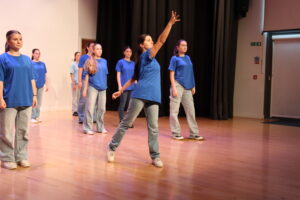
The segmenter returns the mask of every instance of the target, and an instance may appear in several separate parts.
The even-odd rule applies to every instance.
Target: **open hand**
[[[177,11],[172,11],[171,17],[169,21],[172,25],[181,20],[180,19],[179,17],[181,17],[175,12]]]

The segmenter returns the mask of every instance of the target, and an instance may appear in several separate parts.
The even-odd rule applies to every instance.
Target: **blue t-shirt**
[[[102,58],[100,59],[96,59],[97,61],[97,72],[93,75],[89,75],[89,85],[98,90],[106,90],[107,88],[107,78],[108,72],[107,63],[106,59]]]
[[[46,79],[45,79],[47,71],[45,63],[40,61],[38,62],[36,62],[32,61],[32,63],[34,71],[34,76],[36,83],[36,87],[38,88],[42,88],[44,86]]]
[[[133,77],[134,71],[134,67],[135,63],[132,61],[128,61],[124,59],[120,59],[117,64],[116,67],[116,71],[121,73],[121,84],[122,86],[129,80]],[[127,90],[133,90],[134,86],[134,84],[131,85],[131,86],[126,89]]]
[[[78,64],[78,68],[83,68],[85,63],[88,58],[89,58],[91,57],[87,54],[81,56]],[[85,73],[87,72],[83,70],[82,73],[82,80],[85,80],[85,77],[87,73]]]
[[[32,85],[31,81],[34,80],[34,73],[32,64],[31,59],[27,56],[21,54],[20,56],[13,56],[7,53],[0,54],[0,81],[2,81],[4,86],[3,93],[3,97],[5,101],[8,108],[26,106],[31,106],[32,104],[33,93],[32,90]]]
[[[161,96],[160,75],[160,66],[156,59],[150,57],[150,49],[148,49],[148,50],[141,54],[140,58],[139,71],[139,79],[132,93],[132,98],[135,98],[147,100],[159,103],[161,103]]]
[[[78,84],[78,63],[77,63],[73,61],[70,68],[70,74],[73,74],[75,83]]]
[[[194,88],[195,86],[194,74],[193,69],[193,65],[188,55],[186,55],[182,57],[178,56],[173,56],[171,59],[170,64],[168,69],[175,72],[175,80],[186,89],[188,90]]]

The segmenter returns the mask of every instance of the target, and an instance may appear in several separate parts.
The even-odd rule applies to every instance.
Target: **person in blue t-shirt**
[[[78,64],[81,54],[80,52],[75,52],[73,61],[70,68],[70,76],[71,80],[72,96],[72,115],[74,116],[78,116],[78,111],[77,113],[78,108],[78,104],[80,92],[78,86]]]
[[[85,73],[83,69],[85,63],[87,59],[88,59],[92,56],[95,43],[93,42],[89,42],[86,47],[86,54],[81,56],[81,57],[78,64],[78,87],[80,90],[80,95],[78,105],[78,116],[79,124],[82,124],[84,119],[85,108],[86,102],[86,98],[82,96],[83,91],[82,82],[84,81],[85,77]]]
[[[186,55],[187,49],[187,42],[184,40],[179,40],[176,45],[174,51],[174,55],[171,59],[169,67],[171,87],[170,92],[170,126],[172,134],[174,139],[181,140],[185,138],[181,134],[181,130],[180,125],[178,119],[178,114],[181,102],[183,106],[186,114],[186,116],[190,131],[189,139],[201,140],[205,139],[201,136],[199,136],[199,131],[197,123],[195,117],[195,113],[193,96],[196,92],[195,87],[195,82],[194,78],[193,65],[189,56]]]
[[[32,113],[31,120],[32,123],[39,123],[42,121],[39,119],[40,115],[40,110],[42,102],[43,95],[44,89],[47,93],[48,89],[48,85],[47,70],[46,66],[44,62],[40,61],[40,50],[38,49],[33,49],[32,52],[32,56],[31,58],[35,76],[37,91],[37,99],[38,103],[36,107],[32,109]]]
[[[36,86],[32,64],[30,58],[20,53],[20,49],[22,48],[23,44],[22,36],[20,32],[15,30],[7,31],[6,38],[5,53],[0,55],[0,153],[1,167],[8,169],[16,169],[18,165],[22,167],[30,167],[27,154],[27,149],[29,137],[28,136],[28,126],[30,121],[32,108],[37,105]]]
[[[135,63],[131,60],[132,52],[131,48],[127,45],[123,50],[124,58],[118,61],[116,66],[117,76],[118,90],[122,90],[121,89],[127,81],[131,79],[134,73],[134,67]],[[128,105],[134,85],[131,85],[124,91],[120,97],[120,100],[118,108],[120,122],[123,119],[125,107]]]
[[[87,101],[83,126],[84,133],[89,134],[94,134],[93,130],[93,116],[95,111],[96,113],[96,131],[100,133],[108,133],[104,126],[104,116],[106,109],[106,100],[107,78],[108,73],[107,62],[105,58],[101,58],[102,54],[102,46],[99,44],[95,44],[94,47],[94,52],[93,50],[95,56],[90,58],[85,62],[84,69],[86,71],[85,76],[84,88],[83,93],[83,97],[87,96]],[[96,112],[95,110],[96,106]]]
[[[155,57],[158,52],[165,42],[173,25],[179,20],[179,16],[173,10],[170,20],[154,45],[151,36],[146,34],[141,35],[138,40],[138,54],[136,62],[134,76],[117,92],[113,93],[113,98],[117,98],[132,84],[136,81],[138,82],[133,90],[127,113],[121,122],[108,146],[107,157],[108,162],[113,162],[114,160],[115,152],[128,128],[131,126],[143,108],[145,112],[148,129],[148,143],[150,156],[152,160],[152,164],[157,167],[163,167],[163,163],[160,158],[158,139],[158,126],[159,104],[161,103],[160,66]]]

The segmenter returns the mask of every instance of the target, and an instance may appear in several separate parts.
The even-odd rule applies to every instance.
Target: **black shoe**
[[[76,116],[78,116],[78,114],[79,113],[75,112],[71,115]]]
[[[83,124],[83,122],[81,121],[77,122],[80,124]]]
[[[93,121],[93,123],[96,123],[96,121]]]

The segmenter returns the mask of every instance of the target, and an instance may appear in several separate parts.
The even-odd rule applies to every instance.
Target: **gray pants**
[[[83,126],[84,131],[91,131],[93,126],[93,118],[94,112],[97,112],[96,113],[96,118],[95,118],[97,126],[97,130],[98,132],[102,132],[105,128],[104,127],[104,114],[106,110],[106,90],[98,90],[90,86],[88,87],[87,96],[87,103],[85,109],[84,123]],[[95,111],[95,107],[96,107],[96,111]]]
[[[118,108],[120,122],[122,120],[124,116],[124,111],[127,103],[128,105],[130,100],[130,99],[132,91],[133,90],[125,90],[121,96],[120,95],[120,100]]]
[[[173,97],[172,94],[172,87],[170,90],[170,118],[169,116],[170,124],[171,131],[174,137],[175,136],[181,136],[181,128],[179,123],[178,116],[180,106],[181,102],[185,111],[188,124],[190,131],[190,137],[194,137],[199,135],[199,131],[197,123],[195,117],[195,113],[193,97],[191,90],[187,90],[177,82],[175,82],[178,95],[177,97]]]
[[[40,110],[42,103],[43,95],[44,91],[44,87],[40,88],[37,88],[37,104],[35,108],[32,108],[32,114],[31,118],[34,119],[35,119],[39,118],[40,114]]]
[[[28,125],[29,125],[32,107],[17,107],[15,108],[7,108],[0,111],[0,157],[1,161],[8,162],[17,162],[28,159],[27,157],[28,135]]]
[[[148,134],[148,140],[149,152],[152,159],[159,157],[159,153],[158,132],[158,113],[159,107],[157,103],[152,102],[144,100],[133,98],[131,98],[127,112],[127,113],[123,119],[120,123],[109,145],[110,149],[114,152],[120,144],[121,141],[126,131],[133,123],[143,108],[144,108],[145,113],[147,122]]]
[[[80,94],[80,90],[77,86],[77,85],[76,83],[76,87],[75,91],[72,87],[72,113],[77,112],[78,112],[78,105]]]

